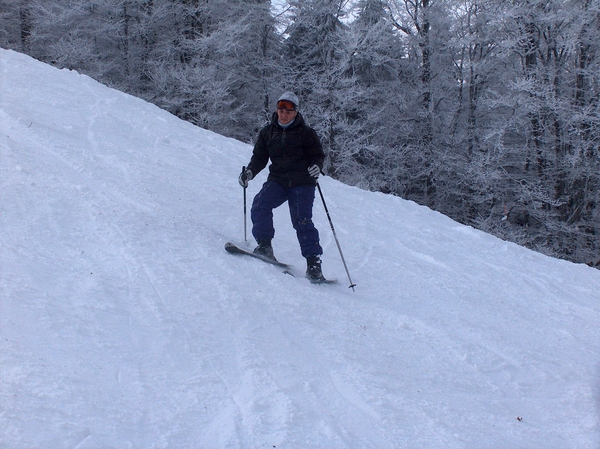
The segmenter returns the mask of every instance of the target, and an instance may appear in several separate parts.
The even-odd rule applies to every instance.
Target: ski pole
[[[243,189],[244,212],[244,239],[246,243],[247,241],[247,195],[246,190],[247,192],[247,186],[244,186]],[[242,173],[245,173],[246,169],[246,166],[242,166]]]
[[[334,238],[342,260],[350,284],[348,288],[352,288],[353,291],[355,291],[354,288],[357,285],[352,282],[348,268],[344,258],[340,244],[338,239],[327,207],[325,201],[321,188],[319,183],[317,181],[317,187],[328,219]]]
[[[246,195],[247,187],[244,187],[243,191],[244,201],[244,237],[245,243],[247,240],[247,211],[246,202],[247,204]]]

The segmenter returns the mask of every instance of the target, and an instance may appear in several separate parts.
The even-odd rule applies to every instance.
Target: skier
[[[302,254],[307,260],[306,277],[313,282],[326,281],[322,273],[320,257],[323,251],[319,241],[319,234],[312,221],[312,211],[317,181],[323,166],[325,155],[316,132],[306,124],[298,109],[300,99],[292,92],[286,92],[278,99],[276,112],[273,113],[271,123],[260,130],[249,165],[243,170],[238,179],[240,185],[245,188],[252,179],[271,161],[268,178],[254,199],[251,207],[252,233],[258,245],[254,250],[256,254],[275,259],[271,241],[275,233],[273,222],[273,210],[287,201],[289,207],[292,224],[296,232]]]

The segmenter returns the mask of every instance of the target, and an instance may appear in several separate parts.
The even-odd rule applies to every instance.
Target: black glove
[[[238,181],[241,186],[245,188],[249,186],[248,185],[249,181],[253,179],[253,174],[250,170],[245,168],[245,166],[242,170],[241,174],[239,176]]]
[[[309,174],[312,178],[317,179],[318,179],[321,173],[321,171],[318,165],[316,164],[314,164],[310,166],[309,165],[308,170]]]

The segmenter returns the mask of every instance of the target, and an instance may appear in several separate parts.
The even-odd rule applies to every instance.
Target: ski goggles
[[[277,109],[281,111],[293,112],[296,108],[294,104],[290,101],[286,100],[279,100],[277,104]]]

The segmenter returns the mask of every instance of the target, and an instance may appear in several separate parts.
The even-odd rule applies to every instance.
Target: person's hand
[[[318,165],[316,164],[314,164],[310,166],[309,165],[308,170],[309,174],[312,178],[317,179],[318,179],[321,173],[321,171]]]
[[[248,169],[242,169],[242,171],[240,175],[239,176],[238,181],[241,186],[245,188],[249,187],[248,186],[249,181],[253,179],[253,173]]]

